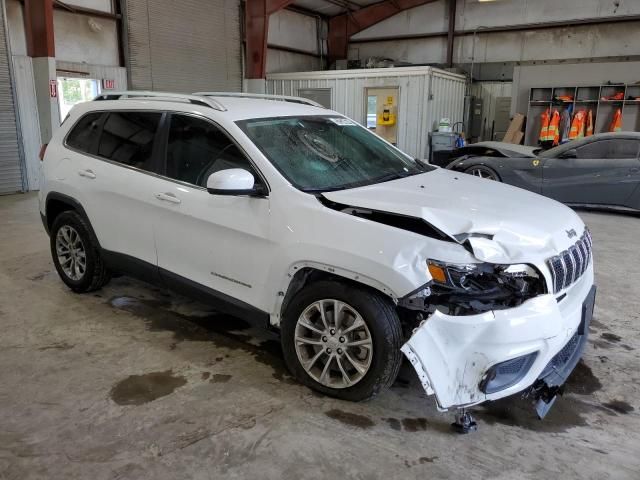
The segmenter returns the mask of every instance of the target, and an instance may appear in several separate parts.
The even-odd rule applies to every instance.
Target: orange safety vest
[[[540,116],[541,120],[541,128],[539,136],[539,142],[544,142],[548,140],[549,131],[550,113],[550,109],[546,109]]]
[[[584,136],[585,116],[585,111],[583,110],[575,113],[573,119],[570,130],[569,135],[569,139],[572,140],[577,138],[581,138]]]
[[[553,141],[554,146],[559,144],[560,134],[560,115],[558,110],[554,110],[549,124],[548,131],[548,140]]]
[[[611,123],[609,131],[612,132],[620,132],[622,129],[622,114],[621,109],[617,109],[614,115],[612,123]]]
[[[585,135],[587,137],[593,135],[593,115],[592,110],[589,110],[587,115],[587,119]]]

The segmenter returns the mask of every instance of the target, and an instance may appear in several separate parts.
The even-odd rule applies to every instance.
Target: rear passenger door
[[[210,174],[224,169],[241,168],[253,174],[256,182],[265,183],[246,155],[225,131],[211,121],[198,116],[174,113],[168,121],[165,179],[162,188],[155,192],[163,198],[157,202],[164,208],[155,225],[155,237],[161,274],[170,286],[179,291],[191,288],[224,300],[231,300],[239,309],[231,313],[244,313],[252,306],[264,307],[260,303],[272,255],[272,244],[270,240],[269,199],[238,195],[214,195],[207,192],[206,183]]]
[[[66,140],[67,147],[75,149],[74,166],[79,177],[77,181],[82,196],[81,201],[101,245],[107,255],[112,254],[110,261],[124,262],[145,272],[157,272],[157,259],[153,234],[153,219],[159,212],[154,193],[158,190],[160,161],[156,139],[163,116],[163,112],[127,111],[110,111],[96,114],[83,123],[83,118],[72,130]],[[93,139],[85,154],[78,151],[84,137]]]

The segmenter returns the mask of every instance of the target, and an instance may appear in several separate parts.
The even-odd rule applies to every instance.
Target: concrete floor
[[[353,404],[323,397],[293,382],[285,370],[277,342],[266,333],[248,329],[242,321],[212,314],[204,307],[123,277],[96,294],[76,295],[65,288],[54,270],[34,195],[0,196],[0,479],[62,478],[66,479],[287,478],[481,478],[504,479],[576,478],[585,479],[640,478],[639,355],[640,342],[638,245],[640,219],[632,216],[580,212],[593,233],[599,291],[591,338],[584,359],[570,380],[567,391],[544,421],[537,421],[529,405],[518,398],[478,408],[479,432],[464,437],[449,433],[450,414],[437,413],[432,399],[426,399],[413,372],[405,366],[393,388],[368,403]]]

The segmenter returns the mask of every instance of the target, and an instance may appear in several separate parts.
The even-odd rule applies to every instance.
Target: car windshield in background
[[[434,168],[421,163],[402,153],[354,122],[344,117],[314,116],[284,117],[243,120],[236,122],[239,126],[283,175],[295,186],[303,191],[316,192],[346,189],[392,180],[429,171]]]

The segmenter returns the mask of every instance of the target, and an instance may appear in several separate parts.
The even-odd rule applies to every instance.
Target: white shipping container
[[[397,146],[405,152],[418,158],[429,158],[429,132],[437,129],[440,118],[450,118],[452,123],[463,121],[465,85],[466,81],[464,76],[431,67],[401,67],[393,68],[341,70],[268,74],[266,81],[266,93],[299,96],[299,91],[307,89],[331,89],[331,108],[366,126],[366,89],[371,88],[398,88]]]

